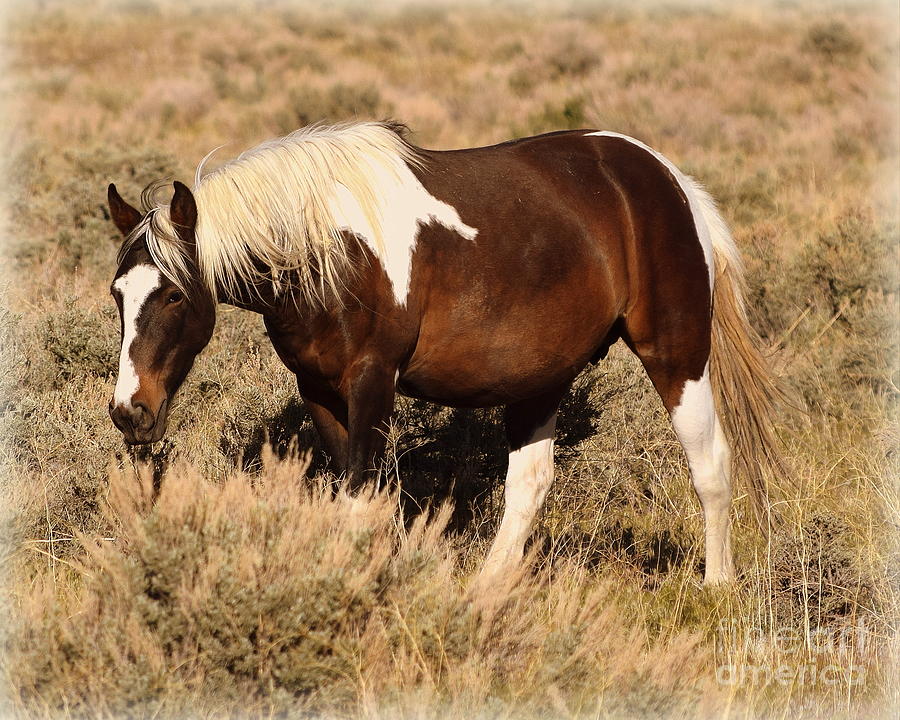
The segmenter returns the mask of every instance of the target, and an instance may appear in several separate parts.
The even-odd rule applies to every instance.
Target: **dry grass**
[[[4,269],[0,386],[6,583],[6,711],[23,717],[324,715],[345,717],[870,716],[897,706],[898,493],[897,484],[897,38],[896,19],[877,6],[634,7],[589,5],[304,7],[155,3],[50,3],[38,11],[21,5],[6,16],[7,72],[0,83],[11,120],[4,128]],[[632,134],[665,152],[718,198],[749,264],[751,313],[799,410],[785,410],[777,429],[796,477],[779,479],[783,526],[767,545],[755,531],[746,498],[738,497],[734,533],[740,580],[725,591],[700,590],[702,522],[681,452],[644,372],[623,347],[583,376],[561,414],[557,480],[535,533],[528,569],[512,592],[473,599],[467,588],[498,522],[505,456],[495,411],[458,411],[401,401],[389,445],[403,493],[379,496],[351,511],[330,495],[320,447],[289,375],[275,357],[257,317],[222,307],[216,334],[173,406],[169,439],[141,459],[128,454],[105,413],[118,351],[118,322],[107,294],[117,240],[104,206],[105,186],[113,180],[128,199],[157,177],[192,178],[194,164],[211,148],[228,141],[224,156],[312,120],[388,116],[406,121],[420,144],[433,147],[471,146],[561,127],[593,126]],[[311,469],[289,449],[313,448]]]
[[[681,701],[682,678],[667,665],[675,653],[682,661],[703,663],[696,634],[676,630],[646,641],[642,608],[628,608],[628,594],[572,565],[552,576],[524,576],[512,592],[502,587],[486,596],[470,597],[454,571],[454,553],[443,533],[451,514],[446,505],[430,520],[424,513],[407,529],[396,525],[397,496],[381,494],[367,501],[352,501],[320,487],[302,487],[303,464],[293,459],[275,463],[267,456],[261,477],[232,472],[222,483],[212,483],[188,466],[172,470],[156,496],[152,472],[112,473],[104,509],[115,527],[114,538],[84,538],[86,554],[70,576],[83,587],[78,599],[62,597],[51,585],[36,590],[22,608],[26,628],[20,637],[13,679],[26,706],[47,714],[63,706],[74,715],[118,716],[127,713],[180,717],[189,711],[205,717],[235,706],[237,716],[303,711],[383,717],[409,713],[472,718],[498,698],[505,699],[505,714],[590,711],[621,702],[621,689],[651,704]],[[671,646],[663,663],[657,650],[661,641]],[[689,692],[692,706],[704,694]]]
[[[260,475],[234,472],[215,483],[185,464],[177,466],[156,486],[151,467],[111,472],[102,509],[113,530],[111,537],[81,536],[84,555],[54,577],[40,576],[19,606],[22,625],[11,647],[15,661],[8,669],[22,706],[37,715],[201,717],[312,713],[372,717],[590,717],[629,714],[721,714],[735,698],[718,684],[746,666],[768,673],[782,667],[828,678],[839,697],[817,697],[818,687],[788,686],[792,709],[815,696],[818,710],[840,711],[842,697],[881,683],[883,660],[869,622],[819,625],[811,637],[790,613],[782,618],[759,617],[753,612],[772,606],[770,592],[808,592],[781,584],[799,578],[798,568],[780,569],[778,556],[756,568],[770,572],[722,594],[700,590],[683,568],[672,571],[652,598],[634,574],[612,568],[596,573],[584,556],[560,553],[502,587],[472,596],[457,569],[459,556],[445,532],[452,510],[448,504],[404,527],[397,522],[397,495],[384,494],[353,501],[318,482],[303,483],[305,464],[291,453],[281,462],[265,451]],[[830,565],[844,566],[846,545],[833,526],[817,527],[820,534],[782,552],[787,563],[811,553],[810,592],[833,593]],[[750,696],[758,711],[783,705],[783,698],[751,685]]]

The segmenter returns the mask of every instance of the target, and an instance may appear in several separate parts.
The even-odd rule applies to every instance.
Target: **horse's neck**
[[[263,276],[258,278],[255,283],[241,286],[237,294],[222,285],[217,287],[219,302],[264,315],[290,316],[298,321],[320,323],[339,317],[347,306],[358,306],[364,297],[364,305],[372,306],[380,289],[377,278],[379,262],[362,242],[348,235],[344,239],[349,243],[348,253],[357,271],[349,274],[344,280],[340,292],[333,291],[325,284],[320,288],[326,295],[323,301],[312,300],[309,293],[298,290],[292,292],[285,288],[277,291],[270,279]]]
[[[271,284],[246,290],[241,297],[220,296],[220,302],[261,314],[276,352],[290,370],[306,377],[317,377],[324,382],[331,382],[338,378],[343,370],[351,365],[369,333],[373,314],[385,317],[404,312],[396,307],[388,278],[377,263],[367,261],[343,289],[340,297],[327,297],[323,303],[305,300],[302,294],[275,294]],[[398,348],[408,339],[404,336],[397,339]]]
[[[259,314],[265,314],[271,304],[259,298],[250,296],[236,296],[225,294],[219,294],[219,303],[228,305]]]
[[[339,312],[326,309],[319,305],[312,306],[298,295],[276,294],[270,284],[261,284],[256,287],[245,289],[239,296],[232,293],[219,293],[219,303],[256,313],[262,316],[267,323],[274,323],[282,327],[293,327],[297,333],[306,328],[327,325],[336,322]]]

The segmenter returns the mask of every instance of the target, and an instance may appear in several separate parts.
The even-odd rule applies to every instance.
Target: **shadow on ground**
[[[451,499],[455,509],[449,528],[452,533],[470,530],[473,518],[491,515],[492,490],[504,479],[507,462],[507,449],[500,408],[478,409],[445,408],[428,402],[402,398],[398,401],[394,416],[394,431],[388,441],[387,475],[393,480],[401,479],[401,503],[407,523],[427,509]],[[277,454],[284,456],[295,439],[298,447],[312,449],[311,475],[329,470],[329,458],[300,398],[293,398],[275,415],[262,419],[236,453],[244,470],[260,468],[263,448],[268,441]],[[597,377],[589,374],[585,380],[579,382],[563,401],[557,424],[556,459],[559,464],[575,453],[578,445],[594,433],[600,416],[600,408],[591,401],[591,390]]]

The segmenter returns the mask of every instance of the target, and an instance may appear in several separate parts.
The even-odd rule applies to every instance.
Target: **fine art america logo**
[[[774,684],[788,686],[832,686],[839,685],[861,687],[866,683],[866,667],[859,661],[865,656],[867,631],[863,624],[836,629],[828,628],[816,628],[807,633],[786,627],[765,631],[759,628],[740,626],[736,620],[722,620],[719,624],[717,640],[721,657],[727,656],[743,658],[743,662],[718,665],[715,671],[718,684],[732,686],[766,686]],[[754,658],[766,658],[755,663]]]

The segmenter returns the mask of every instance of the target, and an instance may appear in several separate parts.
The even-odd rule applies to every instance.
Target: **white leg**
[[[497,576],[515,567],[522,559],[525,543],[531,531],[533,521],[545,498],[554,477],[553,451],[555,427],[557,415],[555,411],[548,420],[534,431],[523,446],[510,452],[505,487],[505,506],[501,525],[481,572],[481,580]]]
[[[706,564],[704,584],[712,585],[731,580],[734,575],[730,544],[729,513],[731,501],[730,462],[730,451],[716,413],[707,366],[701,379],[685,383],[679,403],[671,414],[674,429],[686,453],[694,487],[703,508],[705,523],[705,542]]]

